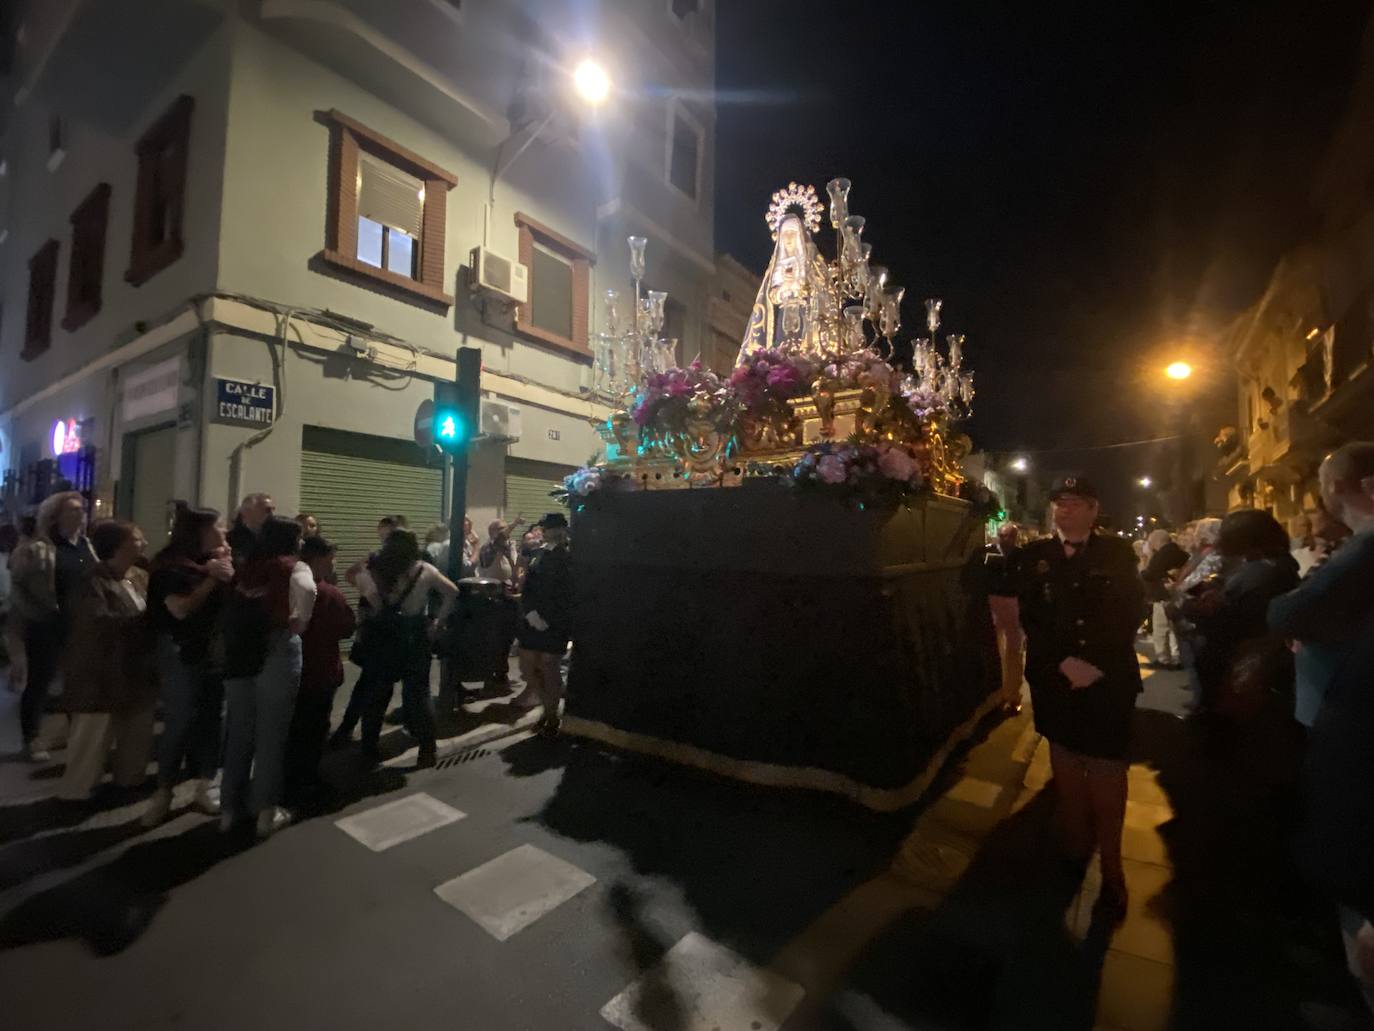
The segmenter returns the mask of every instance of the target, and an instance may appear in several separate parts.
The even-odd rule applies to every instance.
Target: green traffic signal
[[[459,446],[465,442],[466,434],[463,419],[458,411],[440,409],[435,413],[434,426],[434,437],[439,446],[446,449]]]

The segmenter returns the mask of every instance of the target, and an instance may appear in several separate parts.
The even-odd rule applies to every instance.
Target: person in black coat
[[[1070,862],[1084,863],[1095,845],[1099,853],[1102,876],[1101,904],[1111,917],[1125,915],[1126,897],[1121,841],[1127,791],[1127,750],[1134,706],[1142,685],[1135,649],[1135,633],[1144,612],[1144,591],[1134,550],[1126,539],[1093,532],[1098,516],[1097,492],[1085,478],[1071,476],[1058,480],[1050,494],[1055,535],[1024,546],[1018,566],[1020,617],[1028,639],[1026,669],[1037,730],[1049,740],[1062,848]]]
[[[528,687],[535,692],[545,709],[539,728],[546,732],[555,732],[559,723],[559,705],[563,696],[561,661],[571,641],[573,597],[573,582],[567,518],[560,513],[551,513],[535,524],[543,530],[543,543],[531,558],[522,593],[522,618],[518,631],[520,669]]]
[[[1289,690],[1293,677],[1291,652],[1267,629],[1266,614],[1270,601],[1298,586],[1298,564],[1289,551],[1289,540],[1283,527],[1268,512],[1245,509],[1230,513],[1222,520],[1218,548],[1224,558],[1239,563],[1221,585],[1185,599],[1180,611],[1196,628],[1194,668],[1199,682],[1202,710],[1216,713],[1219,708],[1237,714],[1241,708],[1254,708],[1272,693]]]

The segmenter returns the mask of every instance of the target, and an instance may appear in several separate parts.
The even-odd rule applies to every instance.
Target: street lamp
[[[602,65],[590,58],[584,58],[576,67],[573,73],[573,81],[578,94],[586,103],[598,107],[609,95],[612,83],[608,74]]]
[[[1023,456],[1018,456],[1011,461],[1010,468],[1016,472],[1021,473],[1026,472],[1029,466],[1028,460]]]
[[[492,213],[494,209],[497,183],[501,178],[553,121],[560,112],[560,105],[552,103],[547,114],[537,125],[515,129],[497,147],[490,177],[488,198],[484,214],[483,235],[483,246],[489,246]],[[609,96],[612,86],[610,77],[603,65],[589,57],[581,60],[574,68],[571,77],[574,92],[583,103],[592,108],[599,107]],[[524,139],[510,156],[505,156],[506,147],[523,134]]]
[[[1148,488],[1152,486],[1152,478],[1147,475],[1139,478],[1137,482],[1140,487],[1144,488]]]
[[[1193,371],[1192,367],[1189,363],[1182,361],[1175,361],[1167,366],[1164,373],[1171,379],[1177,381],[1187,380],[1191,375]]]

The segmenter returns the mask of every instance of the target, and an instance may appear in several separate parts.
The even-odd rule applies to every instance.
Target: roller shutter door
[[[437,460],[430,466],[413,442],[306,426],[302,434],[301,509],[317,516],[322,534],[336,544],[339,585],[352,604],[357,595],[342,577],[349,565],[377,548],[376,527],[380,517],[387,514],[402,515],[422,542],[429,527],[440,520],[443,507],[443,471]]]
[[[574,471],[574,467],[517,458],[507,458],[506,466],[504,515],[509,522],[522,517],[526,525],[533,524],[546,514],[560,509],[560,505],[549,493],[562,486],[563,478]]]

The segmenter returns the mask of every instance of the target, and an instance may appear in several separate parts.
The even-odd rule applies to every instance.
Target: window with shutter
[[[102,302],[104,260],[110,191],[109,183],[102,183],[87,197],[71,216],[72,242],[69,270],[66,313],[62,323],[63,328],[70,331],[80,327],[100,310]]]
[[[671,184],[688,197],[694,200],[698,198],[700,165],[700,158],[702,147],[702,130],[686,117],[678,106],[674,105],[672,131],[670,137],[670,150],[668,164],[668,179]]]
[[[329,168],[329,211],[325,248],[318,257],[330,267],[366,281],[371,287],[385,286],[404,300],[448,307],[454,300],[445,290],[445,229],[447,192],[457,183],[456,177],[413,152],[339,112],[329,112],[334,135]]]
[[[190,120],[194,102],[190,96],[181,96],[163,116],[145,134],[137,144],[138,167],[130,264],[125,279],[137,287],[177,260],[184,250],[183,229],[189,150]]]
[[[515,325],[518,332],[535,340],[577,353],[591,356],[588,341],[588,315],[591,265],[594,261],[594,253],[521,212],[515,218],[519,236],[519,261],[528,269],[529,301],[517,307]]]
[[[421,236],[425,190],[423,181],[367,153],[360,154],[357,180],[359,230],[358,259],[370,265],[412,278],[416,275],[417,242]]]
[[[30,272],[25,339],[21,355],[23,359],[30,359],[46,351],[50,347],[58,252],[59,246],[57,240],[48,240],[36,253],[29,263]]]

